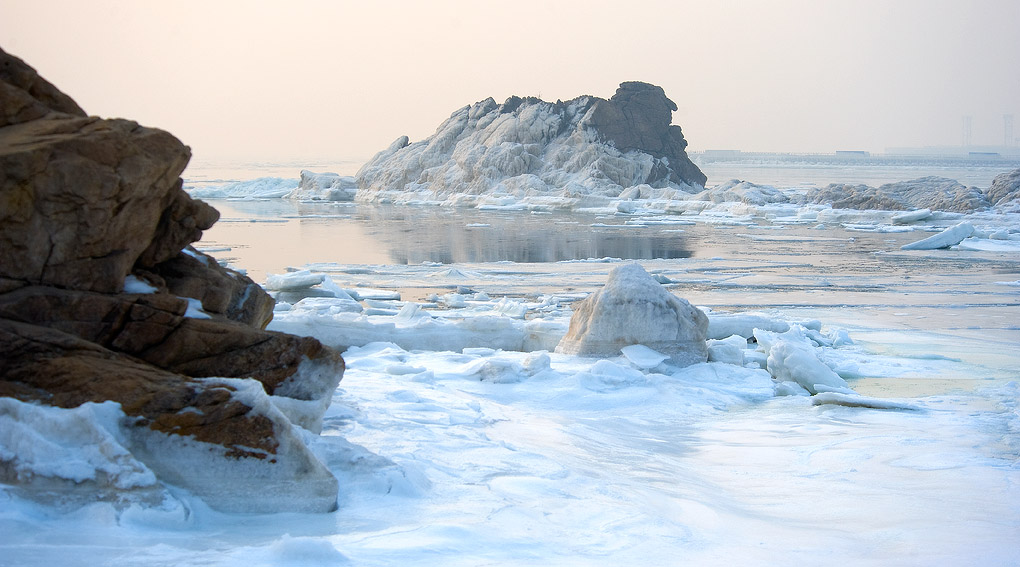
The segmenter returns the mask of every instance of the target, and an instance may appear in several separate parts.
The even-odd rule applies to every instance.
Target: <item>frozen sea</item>
[[[961,221],[941,218],[904,229],[873,213],[786,216],[736,209],[692,217],[602,211],[553,213],[245,199],[211,201],[223,217],[197,246],[264,283],[270,275],[305,274],[321,285],[275,292],[281,304],[271,328],[306,333],[345,347],[348,368],[312,448],[341,481],[340,509],[327,515],[240,515],[215,512],[184,491],[170,487],[171,499],[162,508],[117,508],[104,503],[69,511],[30,503],[0,485],[0,565],[821,565],[1020,565],[1020,249],[1014,240],[976,239],[970,247],[910,252],[899,248]],[[802,329],[818,359],[839,374],[869,407],[849,407],[802,395],[777,395],[773,379],[754,364],[766,358],[751,342],[734,363],[718,361],[681,369],[625,355],[596,361],[551,352],[569,320],[571,302],[599,288],[614,267],[635,260],[669,289],[710,313],[715,328],[726,334],[750,321]],[[956,171],[784,168],[730,170],[714,165],[705,171],[715,183],[733,177],[776,185],[888,182],[939,174],[985,188],[998,171]],[[353,173],[351,163],[211,165],[188,170],[189,183],[211,185],[267,176],[296,177],[299,167]],[[971,216],[968,220],[985,232],[1020,233],[1020,214]],[[338,296],[351,297],[361,311],[349,312]]]

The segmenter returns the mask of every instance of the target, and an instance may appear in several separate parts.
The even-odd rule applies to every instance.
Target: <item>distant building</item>
[[[870,152],[866,151],[856,150],[837,150],[835,153],[836,157],[843,158],[866,158],[870,157]]]

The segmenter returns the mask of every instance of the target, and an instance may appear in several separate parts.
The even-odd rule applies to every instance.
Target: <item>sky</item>
[[[692,150],[723,149],[790,152],[883,151],[892,147],[963,144],[963,116],[970,117],[974,145],[1003,144],[1004,114],[1016,115],[1015,136],[1020,134],[1020,0],[624,0],[417,1],[103,0],[0,0],[0,48],[25,60],[93,115],[128,118],[170,131],[191,147],[196,160],[366,160],[401,135],[423,140],[456,109],[488,97],[501,101],[512,95],[566,100],[584,94],[610,98],[622,81],[638,80],[660,85],[678,106],[672,122],[681,126]]]

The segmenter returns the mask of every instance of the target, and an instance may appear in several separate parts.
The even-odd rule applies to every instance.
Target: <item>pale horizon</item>
[[[1011,0],[858,2],[854,4],[787,0],[775,2],[579,2],[487,4],[453,1],[418,3],[296,2],[283,6],[267,2],[163,3],[0,0],[0,48],[26,61],[93,115],[128,118],[170,131],[192,148],[195,159],[364,161],[402,135],[423,140],[456,109],[489,97],[538,96],[548,101],[586,95],[610,98],[620,82],[635,80],[658,84],[678,106],[672,121],[682,127],[691,151],[718,149],[789,152],[884,151],[891,147],[962,146],[964,117],[970,117],[973,146],[1002,146],[1005,114],[1020,117],[1020,38],[1020,3]]]

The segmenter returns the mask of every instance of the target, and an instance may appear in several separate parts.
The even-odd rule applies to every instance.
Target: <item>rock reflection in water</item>
[[[685,244],[682,234],[639,227],[591,227],[596,217],[561,214],[532,214],[520,211],[504,213],[464,210],[452,211],[411,207],[359,207],[352,220],[366,223],[368,235],[386,247],[395,264],[415,264],[423,262],[464,263],[503,261],[533,263],[608,257],[627,259],[669,259],[690,257],[692,252]]]

